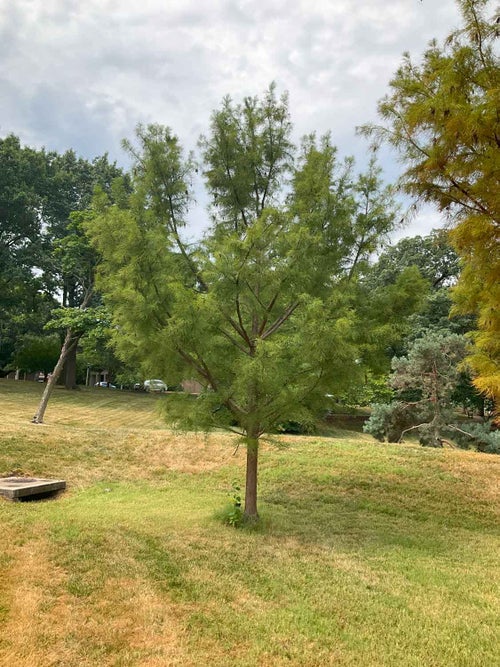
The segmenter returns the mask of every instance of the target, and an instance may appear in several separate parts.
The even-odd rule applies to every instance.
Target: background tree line
[[[91,161],[78,157],[71,149],[63,154],[22,146],[18,137],[10,135],[0,140],[0,368],[5,372],[17,368],[28,372],[53,370],[60,351],[60,344],[45,327],[59,311],[78,308],[84,303],[87,307],[97,305],[99,298],[93,288],[96,256],[87,241],[80,223],[85,210],[90,206],[96,185],[109,192],[116,177],[123,176],[122,170],[110,162],[105,154]],[[76,343],[70,350],[66,360],[63,378],[67,388],[76,387]],[[53,327],[61,333],[62,327],[53,322]]]

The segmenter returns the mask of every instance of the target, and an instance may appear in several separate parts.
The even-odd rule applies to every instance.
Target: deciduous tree
[[[390,83],[390,93],[379,103],[379,112],[385,124],[381,126],[368,125],[362,129],[365,133],[390,143],[399,151],[407,168],[400,180],[404,190],[418,199],[434,203],[447,215],[452,224],[451,239],[463,262],[463,270],[454,293],[457,312],[477,314],[479,331],[473,335],[475,346],[469,361],[476,373],[475,385],[498,401],[500,394],[500,257],[499,249],[500,209],[499,185],[500,177],[500,73],[496,40],[499,34],[499,15],[495,4],[490,0],[458,0],[463,19],[463,27],[451,33],[443,45],[432,42],[420,62],[415,62],[408,53]]]
[[[44,152],[21,146],[19,139],[12,134],[0,140],[0,368],[12,368],[12,357],[17,345],[26,334],[40,335],[55,301],[47,291],[42,277],[33,268],[41,266],[43,256],[42,227],[43,187],[46,177],[46,157]]]
[[[361,177],[354,176],[351,163],[341,164],[329,139],[306,139],[298,156],[290,140],[291,127],[286,97],[278,99],[272,87],[262,99],[248,97],[239,105],[227,97],[211,117],[210,133],[200,140],[204,174],[211,199],[211,226],[202,243],[192,247],[183,242],[182,231],[191,197],[190,188],[194,159],[184,157],[179,142],[169,129],[157,125],[138,128],[136,145],[126,144],[134,157],[134,192],[126,205],[101,206],[101,213],[88,220],[88,230],[104,259],[100,269],[100,286],[114,315],[117,351],[124,358],[145,359],[151,371],[164,373],[171,383],[195,376],[205,389],[196,402],[181,396],[166,402],[169,418],[185,426],[224,427],[241,434],[247,450],[245,517],[257,519],[257,475],[260,438],[284,421],[311,417],[326,391],[347,386],[359,369],[353,328],[355,300],[352,289],[358,267],[377,246],[380,238],[393,226],[394,212],[373,166]]]
[[[31,372],[42,371],[46,378],[48,374],[54,367],[57,361],[60,350],[60,341],[58,336],[40,336],[26,335],[19,346],[14,359],[16,368],[24,371]]]
[[[89,245],[77,221],[77,215],[90,207],[94,192],[97,186],[110,194],[113,181],[122,176],[122,171],[104,155],[90,161],[77,156],[72,149],[62,154],[51,152],[46,154],[47,166],[47,177],[44,184],[43,218],[45,225],[44,241],[46,248],[44,255],[43,274],[46,283],[54,293],[58,294],[62,308],[80,308],[84,301],[91,305],[87,297],[89,290],[93,290],[94,271],[97,260],[94,249]],[[63,373],[64,383],[67,388],[76,388],[76,362],[77,344],[71,346],[66,357]]]

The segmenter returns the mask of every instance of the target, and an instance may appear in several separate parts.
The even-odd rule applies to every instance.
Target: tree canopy
[[[151,371],[164,374],[171,384],[193,376],[205,389],[196,402],[181,396],[166,402],[169,419],[191,426],[230,428],[241,434],[247,447],[245,516],[257,517],[257,468],[259,439],[287,419],[309,419],[328,391],[345,387],[360,371],[359,348],[354,330],[356,319],[356,282],[359,269],[394,224],[395,214],[390,191],[382,185],[374,162],[360,177],[354,174],[352,161],[340,161],[329,138],[306,137],[298,151],[291,142],[291,124],[286,96],[278,98],[272,86],[262,98],[247,98],[237,105],[228,97],[212,115],[209,134],[200,140],[201,164],[211,201],[211,226],[202,242],[191,247],[182,240],[182,230],[191,197],[191,175],[196,167],[193,156],[185,156],[172,130],[158,125],[138,128],[136,142],[124,144],[134,157],[133,193],[116,204],[97,199],[86,227],[103,259],[99,283],[114,317],[116,350],[124,358],[143,360]]]
[[[0,370],[10,362],[18,344],[26,334],[41,335],[55,301],[51,294],[45,290],[45,283],[40,271],[36,273],[33,268],[42,266],[44,249],[40,212],[43,204],[43,184],[46,178],[46,163],[44,153],[21,145],[17,137],[10,135],[0,140]]]
[[[123,172],[104,155],[91,161],[78,157],[71,149],[62,154],[56,152],[22,146],[17,136],[10,135],[0,141],[0,368],[11,369],[26,336],[44,336],[44,328],[56,307],[77,308],[84,302],[90,305],[86,295],[93,289],[94,266],[97,260],[94,249],[90,247],[78,222],[78,217],[89,207],[96,185],[111,193],[113,180]],[[69,388],[76,385],[76,345],[71,348],[65,367],[65,383]]]
[[[458,366],[465,354],[466,341],[463,336],[447,332],[431,332],[413,342],[406,357],[393,357],[390,384],[397,393],[397,400],[389,405],[374,405],[370,418],[363,429],[380,439],[400,440],[405,432],[418,429],[420,442],[425,446],[441,447],[443,443],[443,434],[453,416],[452,396],[459,378]]]
[[[498,36],[498,15],[491,0],[458,0],[463,20],[463,27],[450,34],[442,47],[433,41],[418,63],[405,53],[403,62],[390,83],[390,93],[379,103],[379,112],[385,124],[365,126],[362,130],[380,141],[387,141],[399,151],[406,168],[400,182],[404,190],[417,199],[435,203],[447,216],[452,224],[451,239],[464,264],[454,295],[457,312],[477,314],[479,330],[473,336],[475,347],[468,359],[476,374],[475,384],[498,401],[500,397],[500,267],[499,238],[500,203],[499,191],[500,169],[500,71],[495,41]]]

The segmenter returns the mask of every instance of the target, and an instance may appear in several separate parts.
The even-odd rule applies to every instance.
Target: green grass
[[[58,389],[41,427],[29,423],[42,388],[34,384],[0,381],[0,475],[16,470],[29,474],[61,476],[68,480],[68,490],[55,500],[25,503],[0,502],[0,664],[80,666],[190,665],[237,666],[271,665],[444,666],[483,667],[498,664],[499,644],[498,503],[500,457],[469,452],[428,450],[412,445],[380,445],[364,434],[331,430],[331,437],[282,437],[281,446],[263,445],[260,472],[261,526],[251,531],[227,528],[214,518],[228,500],[233,480],[243,483],[244,453],[228,435],[181,435],[165,429],[155,410],[159,398],[95,390],[72,393]]]

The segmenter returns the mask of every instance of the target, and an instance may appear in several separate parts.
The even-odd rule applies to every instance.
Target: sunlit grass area
[[[381,445],[362,433],[332,430],[331,437],[288,437],[263,445],[260,474],[261,526],[256,530],[238,530],[222,525],[214,516],[228,501],[233,481],[243,484],[245,452],[229,434],[180,434],[165,428],[155,408],[165,398],[95,389],[70,393],[58,388],[42,426],[29,423],[43,387],[32,383],[0,381],[0,473],[64,477],[69,489],[55,500],[20,503],[0,501],[0,664],[72,666],[150,666],[357,665],[491,666],[499,662],[499,536],[498,509],[500,457],[463,451],[423,449],[413,445]]]

